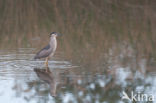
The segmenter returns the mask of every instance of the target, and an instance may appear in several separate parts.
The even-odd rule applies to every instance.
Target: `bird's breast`
[[[53,56],[55,52],[57,47],[57,42],[55,37],[50,43],[51,52],[50,57],[52,57]]]

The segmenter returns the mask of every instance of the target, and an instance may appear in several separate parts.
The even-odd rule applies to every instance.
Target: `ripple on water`
[[[5,50],[1,51],[0,52],[0,79],[5,79],[3,78],[7,79],[7,78],[9,79],[13,77],[13,76],[20,77],[24,77],[32,74],[33,72],[33,68],[37,67],[40,68],[44,67],[44,61],[45,63],[44,59],[38,60],[33,60],[33,58],[35,54],[31,54],[35,51],[34,50],[33,48],[21,48],[17,50],[12,50],[12,52],[4,51]],[[56,57],[52,58],[54,59],[49,60],[49,67],[52,68],[58,68],[62,69],[74,67],[75,66],[72,66],[70,62],[67,61],[55,60],[56,58],[59,59]]]
[[[138,70],[132,71],[130,67],[123,67],[121,66],[117,67],[113,70],[109,68],[111,72],[101,73],[96,73],[95,75],[89,74],[79,71],[81,69],[74,69],[72,64],[68,61],[64,61],[61,59],[59,59],[59,55],[54,56],[49,62],[49,68],[54,70],[48,74],[41,72],[40,79],[34,71],[34,68],[40,68],[44,67],[44,59],[38,60],[33,60],[34,54],[33,55],[34,49],[28,48],[30,49],[20,48],[19,50],[10,52],[0,51],[0,84],[4,84],[0,86],[0,99],[5,101],[6,97],[8,101],[13,101],[13,103],[17,102],[19,98],[21,103],[28,103],[24,100],[30,100],[30,103],[43,100],[50,101],[54,101],[54,103],[57,99],[49,97],[51,88],[55,87],[51,85],[46,85],[46,82],[43,82],[42,78],[46,77],[50,79],[52,83],[61,84],[60,89],[58,85],[59,95],[59,100],[63,100],[61,101],[65,103],[71,102],[74,103],[78,103],[79,100],[85,103],[96,102],[101,102],[106,103],[111,100],[112,96],[115,101],[123,102],[119,99],[118,99],[123,90],[129,89],[135,91],[144,89],[145,93],[152,92],[156,98],[156,78],[155,74],[151,75],[144,75],[146,71],[141,69],[144,72],[142,73]],[[146,69],[142,65],[141,68]],[[144,63],[144,61],[140,63]],[[68,68],[72,68],[71,70]]]

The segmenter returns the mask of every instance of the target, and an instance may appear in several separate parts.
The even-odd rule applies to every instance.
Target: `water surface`
[[[58,52],[49,62],[49,67],[47,72],[46,69],[47,69],[44,65],[44,59],[36,61],[32,59],[34,55],[33,52],[37,49],[29,48],[20,48],[16,50],[1,50],[0,53],[0,89],[1,87],[0,94],[0,100],[6,103],[10,103],[11,100],[12,103],[16,103],[20,102],[25,103],[37,103],[35,102],[41,103],[46,102],[53,103],[57,102],[70,103],[68,102],[77,103],[81,102],[88,103],[92,102],[95,103],[115,103],[113,102],[120,103],[125,102],[125,100],[122,100],[123,91],[127,92],[130,96],[131,91],[138,93],[145,93],[152,94],[156,96],[155,91],[156,93],[156,76],[154,71],[148,72],[146,70],[146,58],[139,61],[139,70],[132,70],[130,64],[125,64],[130,66],[123,66],[117,62],[110,56],[108,61],[112,63],[104,72],[96,72],[94,73],[88,70],[81,71],[84,67],[80,65],[75,65],[68,61],[63,61],[63,55],[61,58],[61,53]],[[136,63],[134,62],[133,66]]]

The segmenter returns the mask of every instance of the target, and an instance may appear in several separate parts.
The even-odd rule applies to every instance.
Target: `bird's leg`
[[[45,61],[45,64],[47,68],[48,66],[48,56]]]

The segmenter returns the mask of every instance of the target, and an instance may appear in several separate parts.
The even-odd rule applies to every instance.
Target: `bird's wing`
[[[50,47],[50,45],[48,45],[42,49],[38,52],[34,58],[34,59],[38,59],[43,58],[49,56],[51,52]]]

